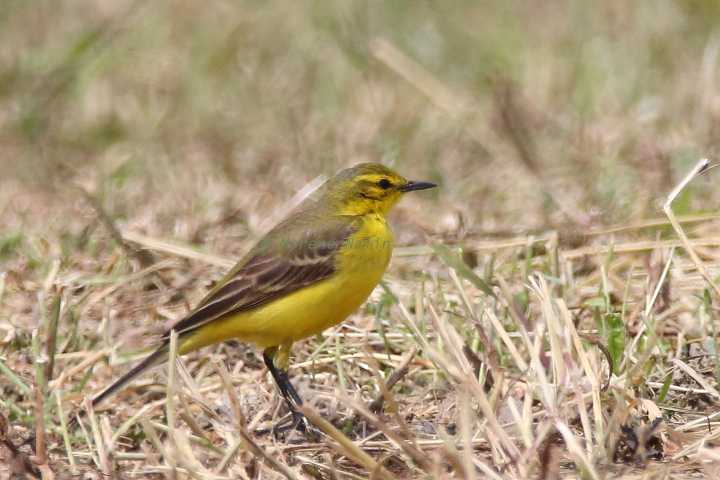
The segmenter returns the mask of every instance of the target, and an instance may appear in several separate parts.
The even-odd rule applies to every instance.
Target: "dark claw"
[[[293,430],[297,430],[302,433],[306,433],[308,425],[307,421],[301,413],[297,412],[291,412],[291,417],[282,419],[270,428],[265,428],[254,430],[258,434],[265,434],[272,433],[276,437],[282,433]]]
[[[308,427],[309,425],[307,420],[304,415],[299,412],[295,411],[296,412],[292,412],[292,421],[290,425],[292,429],[297,430],[304,434],[308,431]]]
[[[310,425],[306,417],[299,412],[291,412],[291,416],[285,418],[270,428],[255,429],[255,434],[262,435],[272,433],[275,438],[279,440],[282,435],[294,430],[300,432],[308,441],[319,441],[321,433]]]

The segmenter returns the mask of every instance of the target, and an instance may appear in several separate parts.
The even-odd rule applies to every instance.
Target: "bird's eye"
[[[384,178],[378,182],[378,186],[383,189],[389,189],[392,185],[392,184],[388,179]]]

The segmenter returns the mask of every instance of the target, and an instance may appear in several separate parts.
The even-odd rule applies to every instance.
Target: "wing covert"
[[[334,274],[336,254],[343,244],[356,229],[354,223],[346,218],[338,217],[322,229],[310,228],[306,225],[282,223],[272,231],[212,289],[194,310],[171,328],[179,333],[186,333],[215,320],[249,310],[328,278]],[[169,340],[169,330],[162,339]]]

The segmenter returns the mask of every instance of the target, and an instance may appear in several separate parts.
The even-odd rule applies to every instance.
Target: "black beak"
[[[400,192],[407,192],[412,191],[423,190],[433,188],[438,186],[433,183],[429,182],[417,181],[408,181],[407,183],[399,187]]]

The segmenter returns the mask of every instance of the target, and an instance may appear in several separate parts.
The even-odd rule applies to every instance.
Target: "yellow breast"
[[[384,217],[378,214],[364,215],[359,229],[346,242],[337,254],[335,274],[327,279],[283,297],[256,309],[210,323],[181,347],[181,354],[212,343],[233,337],[265,347],[289,343],[314,335],[341,322],[364,302],[381,279],[391,258],[393,243],[393,236]]]

